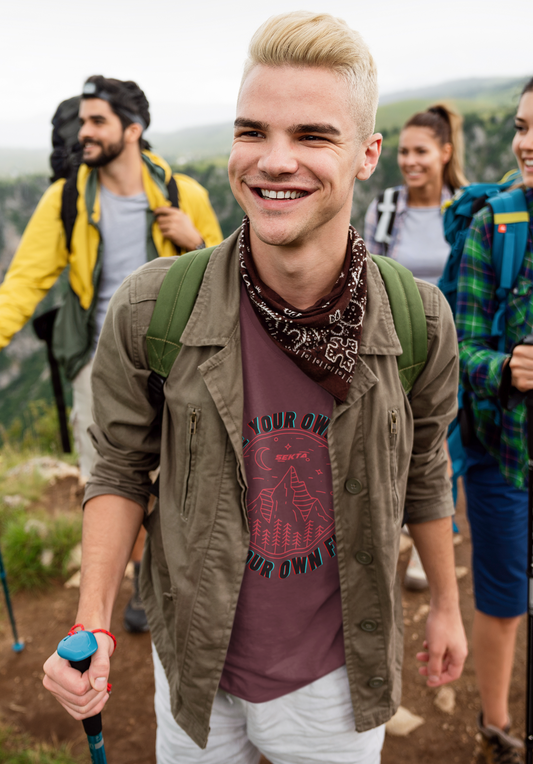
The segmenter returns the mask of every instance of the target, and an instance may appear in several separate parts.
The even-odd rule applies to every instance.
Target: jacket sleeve
[[[190,217],[195,227],[201,235],[206,247],[214,246],[220,244],[223,238],[219,223],[211,205],[207,190],[191,177],[176,173],[175,177],[178,187],[180,208]]]
[[[440,291],[431,285],[421,282],[417,282],[425,306],[428,329],[428,354],[426,366],[414,385],[411,395],[411,408],[413,416],[413,446],[406,493],[406,504],[407,522],[412,523],[423,522],[454,514],[450,480],[447,475],[447,460],[444,447],[448,427],[457,412],[458,366],[458,352],[455,328],[451,311],[446,300]]]
[[[152,480],[148,474],[159,466],[161,432],[159,414],[150,401],[148,382],[151,373],[147,359],[144,339],[161,283],[173,259],[159,258],[128,277],[119,288],[111,299],[95,355],[91,380],[93,396],[93,425],[88,429],[97,453],[87,485],[84,502],[98,495],[107,494],[119,495],[132,500],[147,510]],[[148,268],[152,273],[147,278],[139,278],[139,273],[144,277],[143,270]]]
[[[0,286],[0,348],[6,346],[16,332],[20,330],[32,315],[36,307],[53,285],[68,262],[68,253],[61,216],[62,191],[64,180],[60,180],[50,186],[41,199],[26,228],[3,282]]]
[[[376,197],[369,206],[365,215],[364,228],[364,240],[369,253],[381,255],[383,254],[383,244],[375,241],[375,236],[378,219],[377,205],[378,201]]]

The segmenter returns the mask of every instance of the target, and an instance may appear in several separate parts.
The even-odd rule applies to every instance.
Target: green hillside
[[[36,407],[30,405],[31,401],[41,400],[51,403],[52,395],[44,349],[35,339],[31,326],[27,325],[14,339],[10,346],[0,353],[0,445],[3,432],[10,428],[9,438],[18,439],[35,429]],[[510,148],[513,133],[514,109],[504,110],[500,108],[489,113],[474,112],[465,116],[466,174],[471,181],[496,180],[516,164]],[[0,280],[8,265],[18,240],[40,196],[48,184],[47,178],[42,176],[0,181]],[[181,162],[176,169],[197,179],[208,191],[225,237],[237,228],[242,220],[242,211],[231,193],[227,176],[226,159]],[[375,173],[368,181],[356,183],[351,221],[362,234],[364,214],[371,201],[383,188],[402,182],[396,159],[399,129],[391,118],[391,127],[383,128],[384,138],[383,153]],[[40,307],[40,312],[60,299],[67,278],[66,272]],[[398,115],[400,105],[393,104]]]

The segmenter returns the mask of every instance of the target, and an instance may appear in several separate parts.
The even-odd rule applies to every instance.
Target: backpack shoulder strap
[[[61,219],[63,223],[65,233],[67,250],[70,252],[71,248],[72,234],[77,215],[77,202],[78,198],[77,179],[77,169],[67,179],[63,187],[61,209]]]
[[[507,296],[514,284],[521,269],[526,251],[529,221],[529,217],[526,200],[522,189],[518,188],[511,191],[503,192],[492,198],[488,202],[493,212],[493,231],[492,262],[496,275],[497,283],[496,296],[498,300],[498,308],[493,320],[492,331],[492,336],[499,337],[499,347],[503,350],[505,339],[505,312]]]
[[[427,324],[423,302],[414,278],[411,272],[396,261],[383,256],[372,255],[373,260],[379,268],[389,299],[396,331],[402,347],[403,352],[398,359],[398,367],[400,379],[406,393],[409,394],[416,380],[426,364],[427,358]]]
[[[146,337],[148,358],[150,368],[161,377],[167,377],[182,347],[181,336],[191,314],[210,257],[215,247],[190,252],[177,258],[163,280]]]
[[[174,175],[171,175],[170,179],[167,186],[168,197],[172,207],[179,208],[179,190]]]
[[[374,238],[376,242],[382,243],[387,249],[391,240],[391,236],[395,218],[399,193],[398,189],[392,187],[387,189],[378,196],[377,210],[378,212],[378,221]]]

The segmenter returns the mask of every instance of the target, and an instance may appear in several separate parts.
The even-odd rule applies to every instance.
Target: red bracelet
[[[113,655],[117,647],[117,641],[114,635],[110,632],[104,629],[98,629],[91,630],[93,634],[98,633],[103,633],[110,637],[113,641],[114,644]],[[68,637],[74,635],[78,630],[85,631],[85,627],[81,623],[77,623],[72,627],[68,633]]]

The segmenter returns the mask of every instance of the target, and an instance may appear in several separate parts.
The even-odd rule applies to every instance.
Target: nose
[[[86,137],[90,137],[91,134],[90,123],[87,121],[80,126],[78,133],[78,140],[81,141]]]
[[[533,126],[528,129],[526,134],[521,138],[520,143],[520,148],[523,150],[533,150]]]
[[[290,141],[286,138],[275,138],[271,137],[265,141],[261,155],[258,162],[258,169],[272,178],[287,174],[293,174],[297,172],[298,168],[298,162]]]

